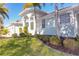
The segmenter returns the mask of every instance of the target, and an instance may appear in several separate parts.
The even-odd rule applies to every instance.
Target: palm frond
[[[9,20],[9,17],[6,11],[5,11],[1,8],[0,7],[0,12],[4,19],[4,15],[3,17],[4,14]]]
[[[5,19],[5,15],[2,13],[0,13],[4,19]]]
[[[32,7],[34,5],[31,3],[25,3],[23,7],[23,9]]]
[[[6,4],[4,3],[0,3],[0,8],[4,6]]]
[[[23,7],[23,9],[33,7],[39,7],[41,9],[40,3],[25,3]]]
[[[1,8],[6,12],[10,11],[6,8]]]

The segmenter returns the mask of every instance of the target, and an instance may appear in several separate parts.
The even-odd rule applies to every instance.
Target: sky
[[[19,16],[19,13],[23,11],[23,7],[24,3],[8,3],[4,6],[7,8],[8,8],[9,12],[8,11],[9,19],[5,18],[4,21],[4,27],[8,27],[11,23],[17,21],[15,20],[20,20],[21,18],[21,16]],[[46,3],[45,7],[42,7],[41,10],[49,13],[53,12],[54,8],[54,6],[50,4]],[[59,4],[59,8],[63,8],[68,7],[76,4],[74,3],[64,3],[63,5]]]

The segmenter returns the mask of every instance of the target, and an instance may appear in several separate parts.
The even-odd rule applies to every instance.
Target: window
[[[45,19],[43,19],[42,22],[42,28],[45,28]]]
[[[71,22],[70,21],[70,13],[68,13],[60,15],[60,24],[67,23]]]
[[[31,27],[32,31],[34,28],[34,24],[35,23],[31,22]]]

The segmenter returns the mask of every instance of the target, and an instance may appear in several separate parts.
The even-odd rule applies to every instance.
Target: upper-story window
[[[70,23],[70,13],[68,13],[60,15],[60,24],[66,23]]]
[[[45,28],[45,19],[43,19],[42,22],[42,28]]]

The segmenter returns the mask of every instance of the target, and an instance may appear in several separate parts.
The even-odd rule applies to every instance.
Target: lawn
[[[59,56],[66,55],[62,52],[59,52],[54,50],[51,48],[50,48],[37,39],[35,38],[28,38],[24,37],[26,38],[16,38],[4,39],[0,40],[0,56]]]

